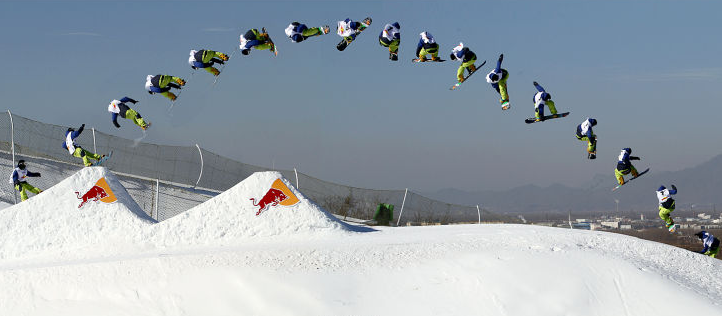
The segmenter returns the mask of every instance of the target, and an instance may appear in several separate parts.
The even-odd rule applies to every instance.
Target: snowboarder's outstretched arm
[[[13,183],[15,186],[20,185],[20,182],[18,176],[17,170],[14,170],[12,176]]]
[[[669,190],[668,191],[670,195],[675,195],[677,193],[677,189],[675,185],[671,185],[671,188],[673,189]]]
[[[82,124],[80,128],[76,131],[73,131],[71,135],[71,138],[74,139],[78,137],[82,132],[84,130],[85,124]]]
[[[135,104],[139,101],[137,101],[126,96],[127,97],[123,97],[120,101],[123,103],[127,102],[131,102],[131,103]]]
[[[39,172],[35,173],[37,172],[32,172],[28,171],[27,174],[28,177],[39,177],[41,176]]]
[[[641,160],[641,158],[639,157],[633,156],[629,156],[629,160]]]
[[[533,83],[537,90],[540,92],[544,93],[545,91],[543,87],[539,85],[535,80]]]
[[[118,115],[117,113],[113,113],[111,112],[112,117],[112,121],[114,125],[116,128],[120,128],[121,127],[117,121]]]
[[[495,72],[498,73],[501,71],[501,66],[503,59],[503,54],[500,54],[500,56],[497,62],[496,69],[495,67]]]

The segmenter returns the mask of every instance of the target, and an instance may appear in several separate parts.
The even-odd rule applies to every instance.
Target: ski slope
[[[222,194],[172,219],[154,225],[132,211],[132,203],[94,204],[79,214],[77,197],[64,194],[69,184],[96,180],[98,174],[112,180],[112,174],[101,168],[87,168],[29,201],[1,211],[0,220],[14,225],[3,225],[2,239],[11,238],[23,247],[2,241],[0,268],[0,315],[657,315],[719,315],[722,307],[721,261],[670,246],[618,234],[521,225],[467,225],[364,228],[344,224],[298,192],[290,183],[274,172],[257,173]],[[290,197],[256,215],[261,206],[255,204],[276,187]]]

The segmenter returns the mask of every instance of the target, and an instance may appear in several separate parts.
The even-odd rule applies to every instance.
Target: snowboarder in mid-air
[[[533,84],[538,91],[534,96],[533,100],[535,107],[535,117],[537,122],[544,120],[544,108],[545,104],[548,107],[552,117],[556,117],[557,113],[554,101],[551,100],[551,95],[545,91],[543,87],[539,85],[535,80]]]
[[[188,61],[193,70],[200,68],[204,69],[215,76],[219,76],[220,72],[217,68],[213,67],[214,63],[222,64],[230,58],[226,54],[210,50],[190,50],[190,56]]]
[[[111,114],[112,121],[115,127],[120,128],[120,126],[117,121],[118,117],[125,118],[130,120],[144,130],[150,126],[150,123],[145,121],[139,113],[128,106],[125,102],[128,102],[135,104],[139,101],[137,101],[128,97],[124,97],[120,100],[112,100],[108,106],[108,110]]]
[[[379,36],[379,41],[381,46],[387,47],[389,50],[389,59],[393,61],[398,60],[398,51],[400,43],[400,26],[398,22],[395,22],[391,24],[386,24]]]
[[[705,231],[701,231],[697,233],[696,232],[695,236],[702,240],[704,248],[700,253],[711,257],[715,258],[719,251],[720,240],[711,234]]]
[[[438,56],[439,45],[435,41],[435,40],[431,34],[427,32],[421,32],[420,35],[420,39],[417,45],[415,56],[417,56],[417,62],[423,62],[427,61],[426,55],[431,55],[431,61],[442,61]]]
[[[631,173],[633,178],[635,178],[639,175],[635,167],[631,164],[631,160],[640,160],[640,158],[638,157],[631,156],[632,151],[631,148],[623,148],[618,158],[618,162],[615,171],[615,175],[620,186],[625,183],[623,175],[627,175]]]
[[[310,37],[324,35],[330,32],[330,27],[327,25],[320,27],[309,28],[304,24],[299,23],[294,21],[285,29],[285,34],[289,37],[292,42],[299,43],[305,40]]]
[[[343,21],[338,21],[337,28],[337,34],[343,38],[343,40],[337,44],[337,49],[342,52],[351,42],[355,40],[356,36],[371,25],[372,21],[371,17],[367,17],[361,22],[352,21],[348,18]]]
[[[175,101],[177,97],[174,93],[170,92],[170,88],[180,89],[185,85],[185,81],[178,77],[166,75],[159,75],[152,76],[154,75],[147,75],[145,87],[149,94],[159,93],[164,96],[168,98],[172,101]]]
[[[576,132],[576,136],[578,140],[584,141],[588,142],[587,150],[588,154],[588,159],[596,159],[596,136],[593,132],[592,127],[597,125],[597,120],[592,118],[588,118],[583,122],[577,126]]]
[[[242,55],[249,55],[252,47],[258,50],[270,50],[275,53],[275,44],[271,41],[267,32],[260,32],[256,29],[251,29],[245,33],[240,36],[240,45],[239,45]]]
[[[674,231],[674,222],[671,217],[670,213],[675,210],[675,201],[671,197],[671,195],[675,195],[677,193],[677,189],[675,185],[671,185],[671,190],[662,185],[658,189],[656,192],[659,203],[659,217],[664,220],[668,229],[672,232]]]
[[[474,64],[477,59],[476,54],[467,47],[466,48],[461,41],[460,44],[453,48],[449,58],[452,60],[457,60],[462,63],[457,70],[457,78],[459,83],[463,83],[468,77],[464,78],[464,70],[468,70],[469,76],[476,71],[476,67]]]
[[[21,201],[24,201],[28,199],[28,191],[33,193],[38,194],[43,191],[27,183],[27,177],[39,177],[42,175],[38,172],[31,172],[26,169],[26,165],[24,160],[19,160],[17,166],[13,171],[11,181],[14,185],[15,190],[20,191]]]
[[[88,167],[92,165],[89,159],[94,159],[100,161],[106,155],[99,155],[95,153],[90,152],[84,149],[80,146],[75,144],[74,141],[82,132],[84,129],[85,124],[82,124],[80,128],[76,131],[72,128],[68,128],[65,134],[65,140],[62,145],[64,149],[68,150],[71,155],[82,159],[84,166]]]
[[[510,108],[508,92],[507,91],[507,82],[509,75],[507,70],[500,67],[502,63],[504,55],[500,54],[496,67],[488,74],[486,78],[487,82],[491,84],[494,89],[500,94],[500,101],[502,108],[502,110],[506,110]]]

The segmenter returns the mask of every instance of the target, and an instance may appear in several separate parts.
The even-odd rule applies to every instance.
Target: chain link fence
[[[150,144],[122,138],[103,133],[93,128],[87,128],[76,140],[77,144],[86,149],[101,154],[113,150],[113,158],[103,164],[117,175],[130,194],[145,212],[160,222],[189,209],[232,187],[255,172],[271,170],[266,168],[238,162],[203,149],[199,146],[171,146]],[[456,205],[430,199],[408,190],[378,190],[358,188],[328,182],[291,170],[280,170],[306,196],[339,217],[364,221],[372,219],[378,203],[387,203],[395,205],[394,222],[402,225],[492,222],[518,222],[513,218],[491,213],[474,206]],[[0,114],[0,170],[10,178],[16,161],[20,159],[26,159],[30,171],[41,172],[42,177],[29,179],[29,183],[41,189],[46,189],[83,168],[81,160],[70,155],[62,145],[67,127],[44,123],[8,113]],[[11,183],[0,188],[0,200],[12,204],[21,201]]]

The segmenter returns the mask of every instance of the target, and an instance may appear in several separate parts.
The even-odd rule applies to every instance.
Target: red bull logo
[[[266,211],[269,207],[274,206],[280,205],[289,206],[293,205],[299,202],[299,200],[291,191],[280,179],[276,179],[272,185],[272,186],[256,204],[256,198],[251,198],[253,205],[259,207],[256,216],[260,215],[262,212]]]
[[[83,207],[87,202],[91,201],[96,202],[100,201],[106,203],[111,203],[117,201],[117,199],[108,185],[104,178],[100,178],[93,187],[89,189],[86,193],[81,196],[80,192],[76,191],[76,197],[81,200],[82,200],[78,208]]]

